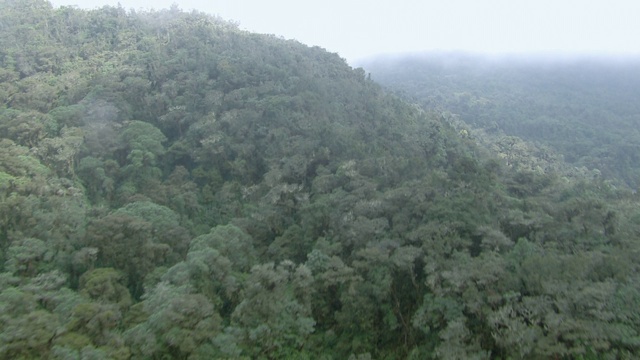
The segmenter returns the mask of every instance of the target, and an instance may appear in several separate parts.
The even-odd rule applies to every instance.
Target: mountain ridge
[[[0,1],[0,212],[0,357],[67,359],[353,358],[362,359],[634,357],[638,352],[638,243],[638,198],[632,193],[584,173],[562,179],[553,169],[538,172],[528,161],[531,151],[514,140],[512,160],[524,165],[509,167],[478,144],[478,139],[447,112],[425,110],[398,98],[332,53],[272,36],[251,34],[210,15],[173,9],[141,13],[111,6],[89,11],[68,7],[54,8],[44,0]]]
[[[583,56],[542,59],[526,55],[494,58],[468,54],[422,54],[394,59],[372,59],[368,69],[377,80],[428,108],[442,108],[459,114],[462,120],[471,126],[493,132],[501,131],[507,136],[517,136],[526,141],[550,147],[562,155],[569,164],[600,171],[606,178],[619,184],[637,188],[639,175],[633,150],[637,145],[638,110],[634,96],[640,91],[640,79],[637,75],[640,61],[636,56],[628,58]]]

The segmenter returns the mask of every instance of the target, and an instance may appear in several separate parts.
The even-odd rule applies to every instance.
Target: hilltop
[[[631,357],[638,355],[638,228],[640,213],[635,195],[598,178],[578,174],[568,177],[551,169],[507,166],[445,112],[426,110],[394,96],[335,54],[273,36],[249,33],[219,18],[176,8],[138,13],[111,6],[89,11],[32,0],[0,2],[0,325],[0,358],[101,359],[321,358],[326,359],[524,358]]]

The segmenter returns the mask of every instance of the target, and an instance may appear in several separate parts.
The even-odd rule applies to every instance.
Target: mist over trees
[[[535,145],[550,148],[572,166],[598,170],[606,179],[638,189],[640,176],[639,145],[640,106],[636,100],[640,90],[640,58],[632,57],[598,56],[536,55],[486,56],[458,53],[434,53],[400,56],[383,56],[370,59],[363,64],[376,80],[427,108],[446,110],[456,114],[464,123],[494,135],[515,136]]]
[[[160,11],[129,11],[117,6],[87,11],[36,0],[0,2],[0,358],[15,359],[449,359],[636,358],[640,350],[640,280],[638,270],[640,209],[635,193],[586,167],[581,170],[563,163],[557,150],[494,133],[462,123],[464,117],[444,84],[439,102],[421,107],[390,93],[333,53],[276,37],[245,32],[233,24],[205,14],[172,8]]]

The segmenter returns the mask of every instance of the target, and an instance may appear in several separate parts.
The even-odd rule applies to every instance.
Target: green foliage
[[[50,259],[51,255],[47,256],[48,251],[45,243],[38,239],[26,238],[14,243],[7,249],[7,262],[4,267],[10,272],[16,275],[31,276],[38,274],[41,266],[47,261],[47,257]]]
[[[224,256],[230,260],[234,270],[241,272],[247,272],[256,262],[257,256],[253,242],[250,236],[234,225],[230,225],[218,226],[214,228],[207,234],[199,236],[192,240],[189,251],[190,254],[210,248],[218,251],[220,255]]]
[[[123,284],[123,276],[115,270],[111,268],[99,268],[87,272],[80,278],[79,289],[82,294],[87,296],[92,299],[108,303],[113,303],[125,308],[131,304],[131,299],[128,291]]]
[[[535,69],[477,74],[463,66],[412,73],[405,85],[433,110],[424,110],[389,94],[366,76],[363,69],[350,69],[338,55],[272,36],[248,33],[214,16],[172,8],[160,11],[129,11],[117,6],[88,11],[31,0],[0,2],[0,328],[0,358],[105,359],[160,359],[263,358],[338,359],[637,358],[640,351],[637,239],[640,221],[637,194],[609,179],[618,173],[626,183],[634,183],[634,119],[617,112],[637,106],[617,89],[597,66],[546,72]],[[581,88],[577,95],[593,91],[580,105],[543,81],[554,76],[569,89],[584,83],[571,76],[589,70],[607,86]],[[597,119],[613,119],[625,132],[607,131]],[[477,91],[457,89],[462,81],[477,86]],[[396,81],[407,81],[406,70],[398,70]],[[550,104],[543,115],[535,115],[542,104]],[[435,80],[423,87],[422,76]]]
[[[308,294],[313,284],[313,278],[311,272],[303,264],[297,267],[288,260],[276,266],[272,263],[254,266],[251,270],[251,274],[245,283],[243,300],[236,308],[232,316],[232,326],[238,328],[238,340],[247,353],[254,357],[281,357],[288,353],[290,349],[300,349],[304,347],[308,337],[314,332],[315,321],[310,317],[311,313]]]
[[[426,108],[450,111],[459,115],[461,120],[474,128],[480,128],[490,136],[500,149],[498,154],[512,166],[522,166],[522,144],[505,146],[510,139],[517,136],[530,143],[526,145],[538,152],[543,162],[558,154],[573,167],[596,169],[605,178],[637,188],[639,171],[635,155],[638,149],[637,122],[638,106],[633,97],[640,85],[637,60],[619,61],[614,58],[578,58],[566,60],[533,59],[517,56],[504,59],[495,59],[472,55],[431,53],[393,59],[381,57],[369,60],[365,65],[375,79],[387,86],[410,97]]]
[[[32,359],[48,354],[49,342],[53,337],[58,324],[58,319],[53,315],[45,311],[39,310],[23,316],[15,318],[3,324],[0,336],[0,355],[5,358],[18,359]]]
[[[143,159],[146,164],[155,165],[157,157],[162,155],[165,151],[162,143],[166,141],[166,137],[162,134],[160,130],[148,123],[140,121],[131,121],[124,129],[120,135],[121,140],[129,152],[128,158],[134,166],[142,166]],[[143,158],[138,159],[139,155]]]
[[[159,244],[154,241],[151,224],[139,218],[122,214],[110,214],[89,224],[86,237],[86,245],[99,249],[96,265],[106,267],[112,267],[124,272],[128,278],[127,285],[134,297],[140,296],[142,292],[142,283],[145,276],[152,271],[154,267],[165,263],[166,256],[170,251],[170,247],[165,244]]]
[[[166,255],[169,261],[175,262],[178,256],[184,256],[189,238],[188,232],[180,225],[178,214],[167,207],[146,201],[137,201],[128,204],[120,208],[113,213],[115,215],[124,215],[137,218],[149,223],[151,226],[151,230],[155,243],[168,245],[172,251]]]
[[[127,332],[128,341],[135,357],[145,357],[162,356],[162,354],[170,354],[175,357],[184,357],[197,351],[199,347],[208,343],[215,337],[220,327],[220,320],[212,304],[201,294],[189,294],[184,287],[175,287],[165,283],[160,283],[151,291],[145,295],[144,304],[145,312],[150,316],[145,322],[137,325]]]

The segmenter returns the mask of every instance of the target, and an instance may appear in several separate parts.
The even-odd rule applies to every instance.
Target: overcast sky
[[[464,50],[473,52],[500,53],[542,52],[640,54],[640,0],[396,0],[180,0],[52,0],[54,5],[75,5],[86,8],[120,4],[126,8],[167,8],[174,2],[183,10],[196,9],[238,22],[241,28],[256,32],[274,34],[310,45],[318,45],[332,52],[336,52],[351,62],[374,54],[430,50]]]

